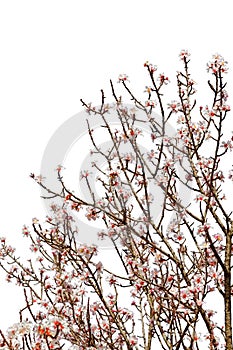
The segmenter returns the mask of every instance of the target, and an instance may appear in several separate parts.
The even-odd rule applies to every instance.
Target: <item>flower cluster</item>
[[[172,102],[168,104],[168,109],[170,109],[172,113],[176,113],[180,110],[181,106],[182,105],[178,102],[173,100]]]
[[[86,216],[89,221],[94,220],[94,221],[99,218],[99,214],[98,216],[99,212],[94,208],[90,207],[86,209],[87,212],[85,216]]]
[[[120,74],[118,78],[118,82],[122,82],[129,81],[128,78],[129,77],[125,74]]]
[[[144,67],[147,67],[150,73],[155,73],[153,72],[157,71],[158,67],[155,65],[151,63],[148,62],[150,61],[146,61],[144,64]]]
[[[91,117],[88,121],[88,130],[92,144],[92,165],[93,173],[82,169],[80,177],[89,194],[88,199],[68,189],[61,174],[62,167],[58,166],[59,193],[47,188],[41,176],[30,175],[50,194],[51,213],[46,217],[46,229],[34,216],[31,228],[23,226],[22,233],[27,239],[30,258],[24,263],[3,236],[0,240],[0,267],[5,271],[7,282],[14,282],[23,288],[25,301],[20,313],[20,322],[14,324],[4,333],[0,330],[0,350],[25,349],[32,350],[59,349],[67,347],[71,350],[139,349],[144,348],[153,349],[159,341],[164,349],[198,349],[202,346],[215,350],[220,349],[220,343],[226,342],[225,349],[232,349],[231,332],[224,319],[230,319],[230,310],[228,302],[233,293],[230,276],[233,251],[231,206],[226,205],[224,192],[226,183],[232,185],[233,169],[227,175],[222,167],[233,147],[233,138],[227,138],[224,134],[224,122],[230,110],[223,74],[227,72],[227,62],[217,53],[207,65],[208,71],[214,74],[214,82],[208,82],[213,95],[211,107],[196,107],[196,101],[193,96],[195,83],[189,74],[190,53],[183,49],[180,54],[183,70],[177,73],[178,95],[165,106],[161,87],[170,81],[164,73],[154,76],[158,66],[145,62],[150,81],[145,88],[147,102],[142,102],[127,85],[128,77],[125,73],[119,75],[118,81],[122,83],[121,87],[135,103],[132,108],[124,105],[122,98],[118,98],[111,81],[114,104],[104,104],[105,97],[102,91],[101,107],[93,107],[91,103],[82,102],[88,114],[92,114],[100,120],[101,130],[106,136],[103,147],[99,145]],[[85,218],[85,226],[103,223],[96,237],[111,243],[114,249],[109,256],[114,262],[112,270],[103,259],[96,244],[79,243],[79,218]],[[225,317],[215,323],[215,311],[210,308],[209,301],[218,295],[222,298]],[[173,132],[167,123],[173,119],[177,120],[177,130]],[[108,117],[112,110],[118,121],[112,125]],[[160,109],[161,119],[152,112],[154,107]],[[98,192],[91,187],[97,182]],[[149,133],[143,132],[147,128]]]
[[[161,85],[163,84],[167,85],[170,81],[168,77],[163,73],[162,73],[160,74],[159,75],[159,76],[157,80],[159,81]]]
[[[154,107],[152,108],[156,107],[157,103],[155,100],[148,100],[146,101],[145,102],[145,106],[148,107]]]
[[[221,55],[217,54],[215,54],[212,56],[212,60],[210,60],[207,64],[207,71],[213,73],[211,74],[223,73],[227,73],[228,69],[228,65],[227,67],[228,62],[224,60],[224,59]]]
[[[189,50],[182,49],[184,50],[181,50],[180,55],[179,53],[180,60],[184,60],[183,61],[187,59],[190,55],[191,54],[187,51]]]

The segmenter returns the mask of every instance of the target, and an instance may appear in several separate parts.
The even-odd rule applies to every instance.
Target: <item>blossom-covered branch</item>
[[[230,110],[224,77],[228,70],[227,62],[217,53],[206,66],[211,77],[207,83],[213,95],[213,100],[208,106],[197,105],[195,84],[190,73],[190,54],[184,49],[179,55],[184,68],[177,75],[177,97],[165,105],[164,93],[170,79],[154,65],[146,61],[144,65],[150,81],[144,90],[146,97],[144,102],[135,95],[126,74],[119,75],[119,82],[133,103],[131,107],[123,102],[114,84],[110,81],[114,104],[105,104],[106,96],[101,89],[101,106],[95,107],[81,99],[83,107],[87,110],[87,128],[92,145],[90,161],[98,176],[94,180],[102,188],[98,194],[94,191],[91,171],[83,169],[79,180],[85,183],[88,195],[85,199],[75,190],[70,189],[65,180],[65,172],[60,165],[56,171],[62,189],[59,193],[46,186],[46,179],[31,174],[38,184],[48,191],[48,198],[51,202],[51,214],[47,218],[46,229],[34,218],[31,230],[25,226],[22,233],[30,242],[32,257],[27,263],[18,258],[14,249],[2,237],[0,255],[0,266],[5,270],[8,282],[14,281],[24,289],[25,306],[20,313],[20,320],[2,334],[0,349],[59,349],[68,346],[70,350],[95,349],[149,350],[154,348],[184,350],[190,349],[199,350],[201,341],[211,350],[221,349],[232,350],[232,322],[231,307],[232,283],[231,279],[233,220],[229,207],[228,186],[232,186],[233,168],[229,168],[230,153],[233,147],[233,138],[225,127]],[[102,222],[103,228],[97,233],[100,240],[111,239],[114,249],[113,254],[117,268],[113,271],[103,264],[98,246],[78,243],[78,216],[83,215],[90,222]],[[92,115],[98,116],[100,125],[109,141],[107,148],[98,143],[97,130],[92,124]],[[222,303],[223,317],[219,316],[212,301],[216,298]],[[108,117],[110,112],[114,112],[118,124],[110,124]],[[177,130],[172,134],[169,123],[173,118],[177,123]],[[62,204],[53,203],[54,198],[60,198]]]

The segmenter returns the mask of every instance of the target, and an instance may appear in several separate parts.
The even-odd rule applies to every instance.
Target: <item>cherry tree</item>
[[[190,55],[185,49],[179,54],[183,67],[177,74],[177,97],[166,104],[164,95],[169,79],[164,73],[158,74],[158,67],[148,62],[144,64],[150,83],[145,89],[146,101],[142,102],[134,93],[126,74],[119,75],[119,82],[122,86],[121,95],[116,92],[117,87],[110,81],[114,103],[106,103],[105,93],[101,89],[101,103],[99,108],[80,100],[87,113],[87,127],[92,145],[90,160],[92,167],[99,174],[94,180],[100,187],[100,194],[94,192],[92,175],[89,170],[83,169],[79,180],[85,183],[88,195],[84,199],[65,182],[65,170],[59,165],[57,171],[60,192],[48,187],[42,176],[30,175],[47,193],[47,197],[51,202],[51,213],[47,216],[45,227],[34,217],[31,229],[24,225],[22,232],[30,243],[31,257],[27,262],[18,257],[14,248],[2,236],[0,255],[0,267],[5,271],[7,282],[16,282],[24,292],[25,304],[19,312],[19,320],[0,335],[0,349],[27,349],[31,350],[67,348],[71,350],[111,349],[148,350],[156,348],[182,350],[208,348],[212,350],[223,349],[232,350],[232,330],[231,297],[233,292],[231,276],[233,247],[232,243],[233,227],[230,191],[233,179],[233,169],[230,162],[233,139],[227,127],[227,119],[230,110],[224,77],[228,70],[227,63],[222,56],[215,54],[207,65],[209,75],[208,86],[213,97],[209,105],[199,106],[196,100],[195,82],[190,75]],[[113,248],[112,252],[117,269],[111,269],[101,261],[101,252],[96,244],[79,243],[78,231],[79,215],[94,223],[102,222],[102,228],[97,233],[99,240],[110,240]],[[107,148],[101,147],[96,138],[96,131],[91,124],[93,115],[99,118],[101,127],[111,141]],[[118,125],[109,123],[108,118],[110,111],[114,113]],[[133,103],[131,107],[123,102],[123,94],[128,95]],[[176,131],[171,134],[169,126],[171,122],[176,123]],[[143,147],[147,142],[151,147],[149,151]],[[222,316],[218,312],[218,303],[222,309]]]

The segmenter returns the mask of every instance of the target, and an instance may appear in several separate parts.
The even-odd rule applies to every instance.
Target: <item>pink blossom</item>
[[[27,226],[24,225],[22,231],[23,235],[25,236],[29,236],[30,232]]]
[[[188,58],[190,55],[190,53],[186,50],[182,49],[184,50],[181,50],[180,55],[179,53],[180,60],[184,60]]]
[[[85,170],[83,171],[81,171],[80,174],[80,179],[87,178],[89,177],[91,173],[89,171]]]
[[[97,213],[96,209],[92,208],[87,208],[87,210],[86,208],[87,212],[85,216],[86,216],[89,221],[93,220],[95,221],[98,217],[99,219],[98,211]]]
[[[158,80],[161,84],[163,84],[167,85],[170,81],[168,77],[164,75],[166,74],[163,73],[159,75]]]
[[[128,79],[128,75],[124,74],[120,74],[118,77],[118,82],[122,82],[129,81]]]
[[[227,140],[229,141],[223,141],[221,147],[223,147],[225,149],[229,149],[231,151],[233,149],[233,145],[231,140]]]
[[[218,241],[222,241],[223,240],[223,236],[221,234],[217,233],[218,234],[214,234],[214,238]]]
[[[158,67],[157,66],[152,64],[147,61],[144,63],[144,67],[147,67],[150,72],[153,73],[156,71],[157,71]]]
[[[147,153],[148,159],[151,160],[155,158],[158,152],[152,149],[151,151]]]
[[[201,202],[207,199],[208,198],[204,195],[200,194],[201,195],[197,195],[195,199],[196,202]]]
[[[190,294],[188,290],[186,289],[185,289],[181,291],[180,295],[182,299],[187,300],[189,298]]]
[[[168,103],[168,109],[172,109],[170,110],[174,113],[177,113],[179,111],[181,107],[180,103],[174,100],[170,103]]]
[[[131,346],[132,344],[133,346],[137,344],[138,342],[137,337],[135,336],[131,336],[129,340]]]
[[[205,234],[206,230],[208,232],[211,227],[211,225],[207,223],[203,224],[205,225],[201,225],[198,227],[198,231],[197,231],[199,235],[201,234]]]
[[[146,101],[145,102],[145,106],[148,107],[156,107],[157,103],[155,100],[148,100]]]
[[[42,183],[45,178],[46,177],[41,176],[43,175],[37,175],[39,176],[34,176],[34,180],[35,179],[37,183]]]
[[[113,275],[112,275],[108,277],[107,280],[108,281],[110,286],[116,284],[117,280],[115,276]]]

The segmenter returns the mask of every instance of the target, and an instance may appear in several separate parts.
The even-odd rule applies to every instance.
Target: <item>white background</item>
[[[189,49],[192,55],[192,69],[194,79],[199,83],[201,104],[205,104],[205,91],[201,84],[206,84],[207,78],[205,65],[213,53],[220,52],[228,61],[231,69],[228,75],[229,87],[233,87],[233,61],[232,38],[233,29],[232,20],[231,1],[174,1],[140,1],[122,0],[114,1],[92,0],[78,1],[42,0],[38,1],[30,0],[0,0],[0,115],[1,119],[0,136],[1,163],[0,182],[1,187],[0,236],[7,236],[13,245],[19,246],[23,255],[23,242],[21,236],[21,229],[24,224],[30,225],[32,217],[38,217],[42,219],[45,215],[39,196],[39,189],[29,177],[30,172],[40,173],[40,164],[44,149],[53,133],[62,123],[82,109],[79,99],[83,98],[88,102],[99,103],[99,89],[104,88],[109,101],[112,101],[108,83],[110,78],[116,80],[119,73],[127,73],[130,77],[131,82],[141,96],[146,81],[143,63],[148,60],[158,65],[161,72],[165,72],[172,81],[174,95],[169,96],[171,101],[176,93],[175,80],[175,72],[181,67],[178,57],[179,51],[184,48]],[[18,294],[13,286],[5,284],[4,279],[0,272],[0,329],[17,320]]]

